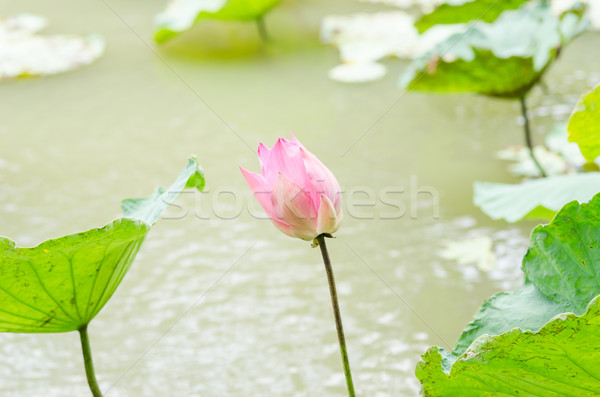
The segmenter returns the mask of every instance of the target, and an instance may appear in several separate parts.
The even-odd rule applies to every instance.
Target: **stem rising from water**
[[[258,18],[257,17],[256,21],[259,34],[263,42],[267,42],[271,40],[270,39],[263,16],[262,16]]]
[[[527,109],[525,96],[524,95],[520,97],[521,110],[524,120],[524,128],[526,144],[529,149],[530,154],[531,158],[540,172],[542,177],[546,177],[547,175],[543,168],[535,156],[533,148],[529,121],[527,113]]]
[[[92,393],[93,397],[103,397],[95,376],[94,368],[87,329],[87,325],[83,325],[79,330],[82,348],[83,355],[86,374],[87,379],[90,389]]]
[[[344,371],[349,397],[355,397],[355,394],[350,366],[345,340],[345,338],[340,311],[337,294],[334,275],[325,241],[325,235],[319,235],[316,239],[321,251],[328,279],[329,286],[337,332],[344,369]]]

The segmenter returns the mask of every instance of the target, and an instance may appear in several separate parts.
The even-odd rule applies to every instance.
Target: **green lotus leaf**
[[[0,332],[64,332],[76,330],[85,325],[99,312],[114,292],[133,261],[147,233],[151,226],[139,220],[127,219],[119,219],[103,227],[47,241],[34,248],[18,248],[13,241],[5,238],[0,239]]]
[[[270,10],[278,4],[281,0],[172,0],[165,10],[156,16],[155,21],[156,30],[154,38],[156,42],[161,43],[189,29],[197,22],[202,19],[234,20],[245,21],[256,20],[261,18]]]
[[[509,222],[515,222],[524,218],[551,219],[562,206],[574,200],[585,202],[589,201],[596,193],[600,192],[600,172],[590,172],[588,173],[562,175],[525,181],[518,184],[509,184],[486,182],[474,182],[474,204],[480,207],[482,211],[493,219],[503,219]]]
[[[205,186],[205,180],[203,171],[199,166],[196,158],[193,157],[188,160],[188,164],[180,174],[176,181],[167,189],[159,187],[148,197],[144,198],[128,199],[123,200],[121,204],[124,217],[139,219],[151,224],[156,222],[166,207],[170,205],[181,193],[186,188],[195,188],[201,192]]]
[[[429,397],[444,396],[478,397],[485,396],[538,396],[542,397],[569,396],[597,396],[600,389],[600,310],[600,298],[596,297],[589,305],[584,315],[580,316],[570,313],[561,314],[545,325],[538,332],[526,331],[517,328],[497,336],[484,335],[476,340],[467,351],[452,363],[453,358],[437,347],[430,348],[422,357],[416,369],[416,374],[423,386],[424,395]]]
[[[555,315],[569,311],[567,306],[556,303],[544,295],[532,283],[528,283],[519,290],[499,293],[485,301],[474,317],[473,321],[467,325],[454,348],[453,355],[463,354],[472,343],[479,337],[485,334],[492,335],[498,335],[517,327],[524,330],[537,331]]]
[[[463,354],[476,338],[484,334],[497,335],[517,327],[524,330],[537,331],[553,317],[561,313],[570,312],[581,315],[592,298],[600,294],[600,247],[596,247],[600,239],[600,195],[596,195],[589,203],[581,204],[574,202],[569,203],[563,207],[550,224],[538,227],[532,232],[530,247],[523,261],[523,267],[527,281],[520,290],[500,293],[485,301],[471,323],[465,328],[454,349],[454,354]]]
[[[586,204],[572,202],[564,206],[550,224],[536,227],[532,234],[530,247],[523,261],[523,270],[528,280],[532,283],[546,296],[557,303],[568,306],[570,311],[577,313],[583,312],[591,299],[600,293],[600,195],[596,195],[590,203]]]
[[[538,82],[549,65],[556,57],[559,49],[587,28],[589,23],[579,11],[568,12],[560,18],[554,15],[548,6],[542,4],[536,5],[526,4],[519,9],[506,11],[492,24],[481,23],[468,29],[463,33],[454,35],[437,45],[435,49],[412,63],[402,77],[399,85],[409,90],[440,92],[471,92],[495,97],[516,98],[523,96]]]
[[[479,20],[485,22],[494,22],[504,11],[518,8],[529,0],[505,0],[501,1],[493,0],[454,0],[442,4],[435,8],[431,13],[423,15],[415,24],[420,34],[437,24],[454,24],[465,23],[474,20]]]
[[[600,340],[597,336],[600,328],[600,194],[596,194],[589,203],[580,204],[575,201],[566,204],[549,224],[539,226],[532,232],[530,247],[521,264],[527,281],[520,290],[500,293],[485,301],[458,341],[452,354],[441,348],[433,347],[424,354],[416,370],[426,396],[460,395],[465,396],[524,395],[547,396],[592,396],[594,391],[600,390]]]
[[[123,206],[127,217],[118,219],[103,227],[46,241],[34,248],[21,248],[8,238],[0,237],[0,332],[45,333],[74,331],[86,326],[93,319],[109,300],[129,269],[147,234],[163,209],[174,200],[187,184],[202,188],[205,180],[198,174],[197,161],[193,157],[171,188],[161,195],[154,195],[144,201],[126,200]]]
[[[571,116],[568,125],[568,140],[578,144],[583,155],[588,162],[593,162],[600,154],[600,85],[593,90],[582,97]]]

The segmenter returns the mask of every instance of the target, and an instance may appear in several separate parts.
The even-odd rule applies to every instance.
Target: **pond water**
[[[169,186],[192,153],[197,155],[207,174],[207,192],[184,194],[150,233],[134,265],[116,293],[89,328],[99,383],[107,396],[344,396],[345,388],[324,270],[319,252],[308,243],[283,236],[261,215],[237,166],[258,170],[255,150],[259,142],[271,143],[291,131],[335,173],[346,194],[346,219],[335,240],[329,241],[358,396],[417,396],[419,387],[413,371],[421,353],[432,344],[450,349],[483,299],[503,289],[515,288],[522,282],[519,269],[533,221],[512,225],[491,221],[472,205],[472,182],[478,180],[513,182],[502,161],[494,159],[494,150],[522,142],[517,103],[468,95],[402,94],[396,83],[405,61],[388,60],[390,72],[382,81],[364,85],[345,85],[328,80],[326,71],[338,63],[336,49],[318,43],[319,22],[324,15],[383,9],[346,0],[288,0],[266,18],[274,41],[263,47],[252,24],[208,22],[159,48],[151,43],[153,15],[164,7],[163,0],[80,1],[0,0],[2,13],[29,12],[48,16],[50,24],[45,33],[99,33],[107,40],[106,54],[90,67],[52,77],[24,79],[0,84],[0,233],[28,247],[43,240],[100,226],[119,216],[121,198],[147,196],[155,186]],[[1,396],[88,396],[77,333],[46,335],[0,334],[0,392]],[[600,80],[598,34],[588,33],[567,48],[548,74],[549,95],[535,89],[531,101],[537,142],[556,120],[565,119],[579,95]],[[439,258],[444,242],[484,235],[493,237],[498,261],[489,273]],[[407,209],[404,215],[389,203],[394,200]],[[439,207],[431,199],[430,190],[439,196]],[[375,194],[374,206],[368,206],[368,194]]]

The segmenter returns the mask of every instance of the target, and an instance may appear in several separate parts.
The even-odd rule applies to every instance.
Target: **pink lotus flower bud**
[[[240,167],[241,171],[255,196],[276,227],[287,235],[310,241],[322,234],[332,234],[338,230],[343,215],[340,188],[335,176],[318,158],[311,153],[292,135],[291,142],[280,137],[270,150],[261,143],[258,148],[258,154],[261,167],[261,174],[250,172]]]

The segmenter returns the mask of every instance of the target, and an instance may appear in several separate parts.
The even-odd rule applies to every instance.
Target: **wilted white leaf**
[[[567,138],[566,124],[557,124],[545,138],[545,143],[546,147],[538,146],[534,148],[534,152],[538,160],[548,175],[557,175],[577,172],[578,169],[584,166],[587,162],[581,153],[579,146],[575,143],[569,142]],[[514,161],[515,163],[508,166],[508,171],[517,176],[534,177],[541,177],[539,169],[532,160],[528,148],[521,146],[513,146],[496,152],[496,157],[503,160]]]
[[[373,81],[383,77],[387,71],[384,65],[374,62],[369,62],[365,63],[358,63],[342,64],[332,68],[329,72],[329,77],[333,80],[346,83],[359,83]]]
[[[47,20],[43,17],[30,14],[20,14],[5,18],[0,18],[0,41],[3,41],[33,34],[45,28],[47,24]]]
[[[42,17],[26,14],[22,14],[0,20],[0,80],[26,76],[48,75],[68,71],[89,64],[98,58],[104,52],[104,41],[99,35],[89,35],[84,37],[59,35],[55,36],[44,36],[34,34],[46,26],[46,20]]]
[[[600,1],[596,0],[552,0],[550,3],[553,11],[557,16],[568,10],[578,3],[583,3],[587,4],[587,15],[590,20],[592,25],[592,29],[596,30],[600,30]]]
[[[496,261],[496,256],[493,250],[493,242],[491,238],[487,236],[481,236],[458,241],[447,242],[439,255],[444,259],[456,261],[458,265],[476,265],[479,270],[488,271],[494,268]]]
[[[348,16],[328,16],[323,20],[321,28],[321,40],[325,43],[333,44],[338,47],[342,63],[371,64],[387,57],[412,58],[419,57],[431,50],[438,42],[464,29],[464,25],[448,25],[435,27],[420,35],[414,26],[414,18],[406,12],[400,11],[391,11],[369,14],[356,14]],[[384,76],[380,73],[373,73],[370,80],[366,79],[364,74],[359,73],[357,82],[371,81]],[[340,71],[330,72],[332,79]],[[374,70],[374,66],[370,65],[370,70]],[[350,69],[354,72],[359,69]]]
[[[513,146],[496,152],[496,157],[500,159],[516,162],[507,167],[510,173],[517,176],[536,177],[541,176],[539,169],[533,161],[528,148],[521,146]],[[549,150],[542,146],[535,146],[534,153],[547,175],[557,175],[569,173],[575,171],[574,167],[568,163],[565,159],[558,154]]]
[[[579,147],[576,143],[568,141],[566,124],[557,124],[546,137],[545,143],[550,150],[561,155],[569,163],[577,167],[581,167],[587,162],[583,156]]]

